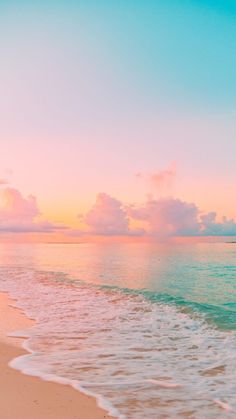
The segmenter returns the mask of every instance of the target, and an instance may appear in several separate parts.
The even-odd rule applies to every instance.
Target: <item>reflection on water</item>
[[[222,243],[206,244],[202,243],[193,245],[161,245],[144,243],[146,244],[114,244],[50,245],[6,245],[0,244],[0,265],[4,265],[28,267],[38,270],[49,270],[66,273],[75,279],[98,284],[112,285],[124,288],[139,289],[144,288],[153,291],[168,293],[172,295],[189,297],[199,302],[222,303],[230,302],[235,294],[236,256],[236,244],[226,244]]]
[[[232,244],[203,244],[188,246],[147,245],[89,245],[80,245],[0,246],[0,289],[9,290],[27,314],[37,319],[37,325],[30,331],[28,345],[34,353],[16,361],[15,366],[28,372],[43,376],[50,375],[78,384],[90,393],[103,396],[108,404],[115,407],[125,418],[157,418],[172,418],[183,417],[196,418],[235,417],[236,404],[235,395],[236,346],[235,331],[235,266],[236,247]]]

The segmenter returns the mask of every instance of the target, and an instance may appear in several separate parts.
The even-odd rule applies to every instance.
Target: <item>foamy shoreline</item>
[[[18,419],[97,419],[103,419],[111,417],[107,413],[98,407],[95,399],[82,393],[68,385],[63,385],[52,382],[44,381],[37,377],[22,374],[18,371],[9,367],[9,363],[14,359],[28,353],[22,347],[22,339],[7,336],[7,334],[20,329],[25,329],[33,324],[33,321],[29,319],[18,309],[14,307],[14,301],[5,293],[0,293],[0,311],[1,315],[0,330],[0,366],[1,370],[0,383],[0,405],[1,419],[11,419],[17,416]]]

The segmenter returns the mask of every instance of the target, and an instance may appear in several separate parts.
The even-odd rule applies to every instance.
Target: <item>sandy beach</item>
[[[12,359],[27,352],[21,347],[21,339],[9,337],[6,334],[18,329],[25,329],[31,325],[32,321],[24,316],[20,310],[11,306],[12,302],[7,294],[0,293],[0,311],[1,315],[0,334],[0,368],[1,372],[0,379],[0,418],[4,419],[103,419],[111,417],[106,412],[96,406],[96,400],[79,392],[68,386],[44,381],[38,378],[27,376],[9,367],[8,364]]]

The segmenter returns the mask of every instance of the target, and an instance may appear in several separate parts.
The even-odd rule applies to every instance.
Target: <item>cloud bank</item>
[[[146,227],[146,233],[152,235],[163,237],[168,236],[232,236],[236,235],[236,221],[223,216],[218,222],[216,212],[211,212],[204,214],[199,209],[196,204],[183,201],[179,199],[168,198],[156,200],[150,199],[143,205],[135,207],[131,207],[129,210],[129,214],[133,219],[145,221]]]
[[[57,226],[47,221],[39,221],[40,212],[38,208],[37,202],[35,197],[31,195],[26,198],[25,199],[18,190],[13,188],[8,187],[1,190],[0,195],[0,232],[22,233],[27,232],[53,232],[59,229],[66,228],[62,226]]]
[[[236,236],[236,221],[232,219],[228,219],[227,217],[223,216],[220,221],[217,222],[216,217],[217,219],[217,213],[215,212],[210,212],[206,214],[205,214],[200,217],[203,228],[203,231],[204,235],[213,236]]]
[[[199,231],[200,227],[198,220],[198,209],[195,204],[190,204],[178,199],[166,198],[168,199],[148,200],[144,205],[137,207],[131,207],[129,210],[129,215],[134,219],[144,221],[147,226],[146,232],[147,234],[163,236],[194,235]]]
[[[122,202],[104,193],[99,193],[97,197],[96,203],[89,212],[85,215],[84,220],[88,228],[89,233],[99,235],[139,235],[154,236],[162,238],[168,237],[183,236],[232,236],[236,235],[236,222],[232,219],[228,219],[224,217],[217,221],[217,214],[214,212],[202,213],[195,203],[189,203],[179,199],[173,198],[148,199],[144,204],[140,205],[125,206]],[[131,229],[131,223],[140,222],[144,228],[136,229]]]
[[[216,212],[203,213],[195,203],[190,203],[173,197],[155,199],[149,198],[145,203],[137,205],[126,205],[119,200],[105,193],[99,193],[93,206],[83,217],[82,221],[85,226],[84,230],[74,230],[62,225],[56,225],[46,220],[42,221],[36,198],[32,195],[25,197],[15,188],[7,187],[3,187],[0,191],[0,233],[32,233],[30,232],[52,233],[68,229],[67,234],[76,235],[87,234],[91,235],[112,236],[152,236],[163,239],[164,238],[180,236],[236,236],[236,220],[225,217],[218,218]]]
[[[85,216],[84,220],[88,227],[91,234],[102,235],[126,235],[130,233],[128,215],[124,208],[122,203],[118,200],[112,197],[105,193],[99,193],[97,196],[96,201],[94,205],[90,211]]]

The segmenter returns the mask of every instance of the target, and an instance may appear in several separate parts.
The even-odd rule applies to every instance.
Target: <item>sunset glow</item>
[[[101,236],[163,236],[236,235],[236,199],[233,191],[236,180],[235,162],[236,148],[235,88],[236,61],[234,52],[236,32],[232,2],[217,2],[213,8],[208,1],[183,3],[179,1],[152,2],[149,6],[142,2],[137,6],[132,0],[128,5],[123,1],[112,4],[105,0],[98,3],[91,1],[53,3],[43,1],[35,5],[11,1],[1,4],[0,27],[0,51],[3,62],[0,71],[2,83],[0,106],[2,118],[1,127],[0,179],[1,197],[0,221],[1,239],[9,233],[46,233],[69,241],[70,237]],[[195,213],[183,224],[187,208],[194,208]],[[181,215],[176,213],[178,205],[182,206]],[[179,226],[172,219],[178,217]],[[160,205],[166,215],[160,213]]]

